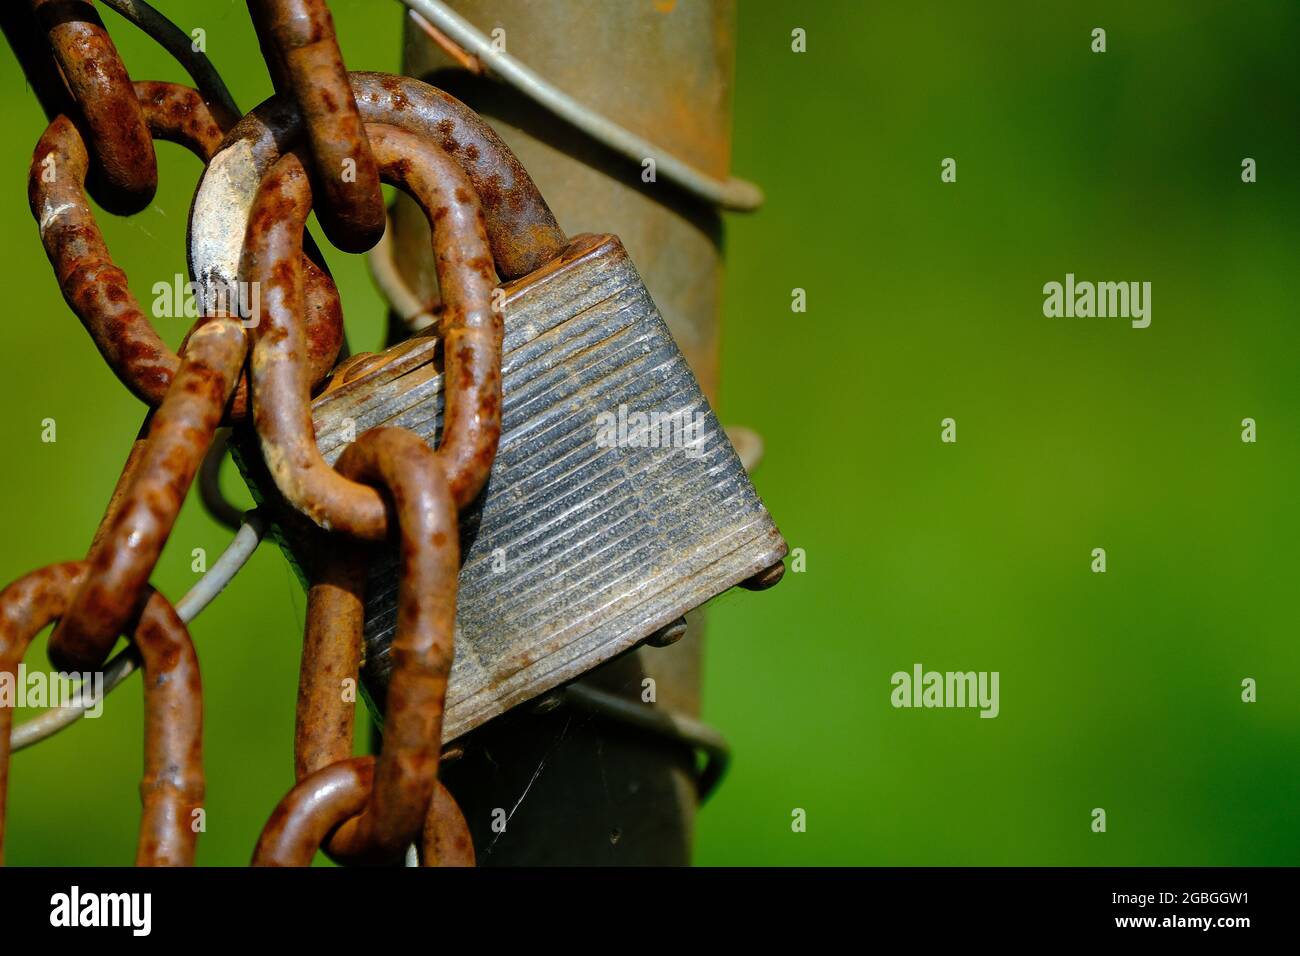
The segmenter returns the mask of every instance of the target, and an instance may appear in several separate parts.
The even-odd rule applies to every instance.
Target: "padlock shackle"
[[[375,72],[352,72],[349,77],[364,122],[393,125],[436,143],[464,168],[481,201],[496,267],[503,279],[515,279],[528,274],[563,251],[567,240],[536,186],[514,154],[478,114],[450,95],[416,79]],[[252,110],[229,132],[201,179],[191,211],[189,241],[191,274],[205,291],[213,284],[232,287],[238,279],[240,255],[249,216],[260,183],[279,159],[302,143],[305,135],[303,120],[292,100],[276,95]]]

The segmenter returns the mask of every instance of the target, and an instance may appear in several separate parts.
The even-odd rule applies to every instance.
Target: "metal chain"
[[[253,389],[261,397],[253,418],[273,480],[288,503],[324,529],[364,540],[384,540],[397,526],[403,556],[392,682],[388,691],[383,748],[368,779],[360,764],[348,779],[369,792],[362,808],[323,832],[315,825],[321,773],[328,782],[342,772],[334,767],[350,753],[350,723],[337,714],[338,672],[354,682],[361,656],[359,573],[327,567],[326,576],[350,579],[351,598],[331,594],[326,601],[346,600],[348,608],[309,612],[302,671],[296,761],[301,781],[272,816],[254,863],[302,862],[314,850],[311,839],[332,831],[328,851],[343,862],[396,863],[422,829],[427,833],[425,863],[450,860],[446,846],[469,845],[460,814],[441,813],[426,823],[431,806],[445,807],[447,799],[434,800],[445,694],[452,658],[459,553],[456,511],[477,496],[488,476],[500,431],[502,322],[491,306],[496,282],[483,213],[468,175],[439,147],[396,127],[374,124],[367,129],[381,177],[411,194],[426,209],[444,301],[442,329],[447,387],[442,440],[435,454],[416,433],[390,428],[370,430],[345,450],[333,469],[322,458],[312,432],[307,388],[292,357],[298,348],[297,277],[290,266],[299,260],[301,231],[311,207],[312,185],[296,153],[281,157],[262,181],[250,217],[244,256],[246,279],[267,289],[266,307],[253,330]],[[305,814],[313,821],[304,832],[286,825]],[[371,482],[385,486],[392,502],[381,496]],[[338,735],[322,743],[320,733]]]
[[[149,589],[134,626],[132,640],[143,661],[146,677],[145,773],[141,783],[143,809],[136,861],[137,865],[191,865],[198,831],[194,825],[194,812],[202,807],[204,788],[201,755],[202,706],[198,664],[187,629],[163,595]],[[85,561],[51,565],[26,575],[0,593],[0,671],[13,677],[29,643],[46,625],[64,615],[89,572]],[[12,709],[0,706],[0,863],[4,840],[4,806],[7,790]]]
[[[89,0],[30,0],[30,7],[49,40],[49,48],[75,107],[78,119],[89,129],[91,147],[97,159],[96,170],[103,183],[99,198],[111,210],[125,214],[140,211],[151,202],[157,186],[157,167],[152,138],[127,72],[103,24]]]
[[[492,302],[498,268],[508,277],[528,272],[566,242],[527,176],[485,126],[453,99],[405,77],[346,73],[324,0],[249,0],[249,9],[279,96],[237,124],[233,101],[206,58],[186,55],[178,29],[142,0],[105,0],[176,53],[203,92],[167,83],[132,83],[89,0],[30,0],[30,10],[6,13],[5,29],[46,104],[59,106],[36,149],[28,188],[32,211],[64,297],[118,378],[151,409],[132,448],[85,561],[43,567],[0,592],[0,671],[15,671],[32,638],[51,622],[50,659],[62,668],[100,668],[120,633],[132,633],[132,647],[105,668],[114,687],[141,663],[146,673],[146,757],[138,864],[192,864],[203,792],[199,668],[185,625],[244,563],[265,529],[254,515],[208,577],[176,609],[147,584],[202,460],[223,425],[249,420],[286,504],[319,525],[322,545],[309,600],[295,742],[296,785],[272,815],[254,853],[254,864],[306,865],[321,844],[339,861],[395,863],[418,841],[424,865],[473,865],[473,850],[465,820],[437,776],[442,718],[453,652],[459,549],[457,514],[486,483],[500,434],[502,322]],[[343,346],[342,316],[333,282],[303,246],[305,221],[318,191],[325,232],[339,248],[360,252],[373,246],[386,228],[380,179],[411,193],[428,214],[444,302],[440,313],[447,386],[443,436],[436,452],[413,432],[386,427],[363,433],[330,468],[320,456],[311,426],[310,397],[329,375]],[[250,142],[260,160],[238,277],[262,291],[253,304],[215,298],[204,276],[200,319],[176,355],[157,336],[108,253],[84,194],[87,185],[115,212],[137,212],[151,200],[157,179],[154,141],[179,142],[209,163],[223,144]],[[352,702],[339,681],[356,681],[360,662],[364,560],[368,549],[399,538],[402,557],[395,659],[379,758],[351,757]],[[0,852],[10,750],[40,740],[76,719],[51,710],[12,735],[12,709],[0,707]],[[258,137],[267,121],[281,127],[271,146]],[[447,131],[465,128],[463,155]]]
[[[142,663],[140,654],[133,644],[108,661],[102,671],[103,682],[99,697],[88,701],[84,688],[79,688],[73,702],[48,709],[12,730],[9,737],[11,752],[16,752],[39,743],[76,722],[138,669]],[[178,616],[186,625],[199,615],[228,585],[253,555],[267,531],[267,523],[262,515],[255,511],[245,515],[232,542],[199,580],[174,606]]]
[[[304,120],[317,182],[325,195],[318,215],[328,238],[343,251],[362,252],[373,246],[385,229],[385,213],[378,171],[335,36],[332,18],[324,0],[248,0],[248,6],[277,92],[291,96]]]

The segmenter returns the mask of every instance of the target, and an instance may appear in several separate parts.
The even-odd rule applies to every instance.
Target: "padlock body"
[[[490,480],[478,500],[460,514],[462,565],[459,581],[455,659],[447,699],[443,738],[447,741],[631,648],[688,611],[781,560],[787,549],[631,261],[616,236],[577,236],[562,257],[505,287],[502,434]],[[357,378],[327,390],[312,406],[318,445],[332,463],[352,438],[380,424],[412,429],[437,446],[443,403],[436,339],[428,337],[402,342]],[[373,704],[382,714],[397,605],[396,554],[383,548],[370,566],[366,600],[364,683]],[[287,514],[278,531],[292,559],[314,544]],[[255,487],[266,484],[254,466],[246,471]]]

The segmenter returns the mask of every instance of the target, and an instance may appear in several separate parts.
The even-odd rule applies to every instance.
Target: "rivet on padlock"
[[[736,584],[762,589],[780,580],[786,547],[624,248],[613,235],[582,235],[566,241],[533,183],[498,137],[468,107],[414,79],[352,74],[354,92],[365,122],[397,125],[431,139],[460,161],[480,192],[497,269],[504,278],[503,410],[500,442],[488,486],[461,515],[461,565],[454,663],[447,698],[443,740],[454,739],[513,706],[532,700],[643,642],[662,645],[681,638],[683,615]],[[422,336],[354,364],[312,404],[319,451],[331,464],[348,442],[367,429],[388,424],[415,430],[434,445],[441,430],[443,380],[435,363],[439,341]],[[274,98],[243,119],[207,169],[194,202],[190,265],[205,287],[238,281],[239,247],[256,187],[265,173],[300,136],[300,119]],[[366,590],[366,690],[375,710],[382,712],[395,619],[396,571],[392,555],[373,563]],[[306,539],[294,530],[301,517],[282,505],[255,449],[245,444],[240,459],[258,500],[268,500],[291,559],[308,553]]]
[[[688,625],[685,617],[681,617],[652,634],[645,639],[644,643],[652,647],[660,648],[670,646],[681,640],[687,633]]]

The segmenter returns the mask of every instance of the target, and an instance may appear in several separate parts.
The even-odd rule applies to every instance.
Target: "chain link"
[[[380,174],[348,78],[334,30],[332,18],[324,0],[249,0],[248,4],[276,90],[292,99],[305,123],[316,180],[324,195],[318,215],[328,239],[346,252],[364,252],[376,243],[384,231],[386,214],[380,189]]]
[[[141,784],[143,810],[136,859],[137,866],[191,865],[198,831],[194,813],[202,807],[204,788],[201,754],[202,705],[198,662],[186,627],[165,597],[149,588],[133,624],[133,642],[143,660],[146,710],[144,775]],[[0,672],[13,677],[30,642],[45,626],[64,615],[88,572],[85,561],[51,565],[30,573],[0,592]],[[0,862],[3,854],[5,797],[7,793],[12,707],[0,707]]]
[[[30,0],[30,5],[49,42],[49,46],[76,109],[76,118],[89,130],[91,147],[97,159],[95,170],[103,184],[98,196],[102,205],[124,215],[140,211],[152,201],[157,185],[157,165],[153,142],[142,109],[127,72],[103,24],[89,0]]]

